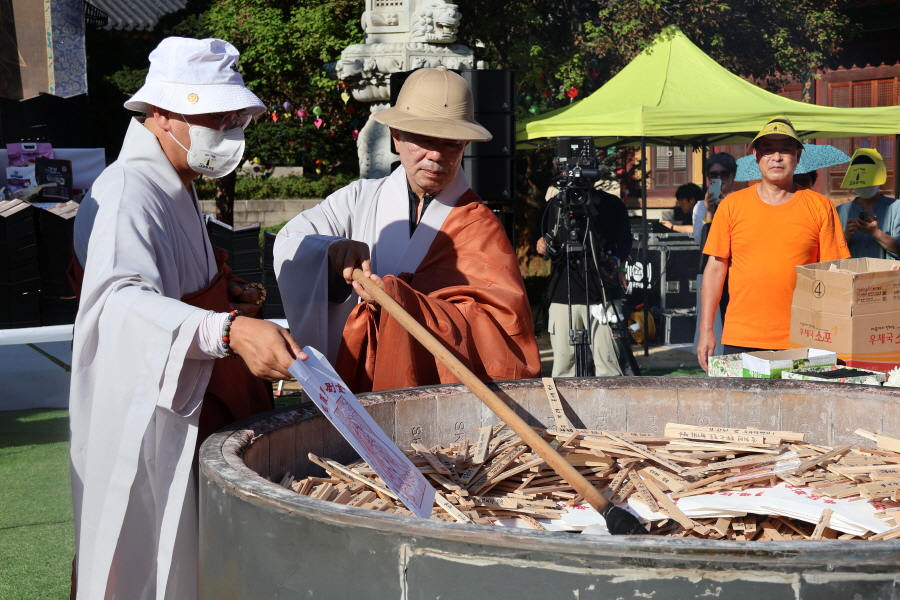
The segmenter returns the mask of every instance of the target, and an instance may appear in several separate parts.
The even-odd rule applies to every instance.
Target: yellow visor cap
[[[886,169],[885,164],[881,156],[875,149],[861,148],[855,151],[852,157],[846,173],[840,187],[846,189],[851,189],[883,185],[886,181]]]
[[[762,129],[751,142],[750,147],[753,147],[756,141],[762,137],[769,135],[784,135],[793,139],[802,144],[802,143],[791,122],[787,117],[782,116],[778,116],[769,120]]]

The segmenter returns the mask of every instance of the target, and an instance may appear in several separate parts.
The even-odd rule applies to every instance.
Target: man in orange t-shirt
[[[778,116],[770,120],[749,145],[763,176],[760,183],[726,197],[720,205],[703,251],[710,257],[703,274],[700,338],[698,349],[698,362],[706,371],[708,357],[713,354],[716,343],[712,320],[720,300],[726,275],[728,275],[730,300],[722,337],[725,354],[765,350],[780,350],[789,348],[790,310],[796,278],[795,266],[846,258],[850,255],[835,208],[829,199],[822,195],[794,185],[793,175],[803,147],[789,119]]]

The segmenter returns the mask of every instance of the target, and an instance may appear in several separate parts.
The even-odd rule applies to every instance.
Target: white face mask
[[[857,196],[863,199],[869,199],[873,197],[879,193],[879,186],[868,186],[866,187],[856,188],[854,191]]]
[[[219,178],[225,176],[237,167],[243,155],[245,145],[244,136],[244,130],[240,127],[225,131],[220,131],[200,126],[192,125],[182,116],[189,127],[189,133],[191,140],[190,149],[186,148],[169,132],[170,136],[187,152],[187,161],[192,170],[202,175],[212,178]]]

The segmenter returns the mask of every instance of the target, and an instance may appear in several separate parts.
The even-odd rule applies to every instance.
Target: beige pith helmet
[[[397,130],[444,139],[471,141],[491,141],[492,135],[474,120],[474,102],[472,92],[462,77],[443,66],[433,68],[423,68],[412,73],[401,87],[395,106],[372,115],[375,120]]]

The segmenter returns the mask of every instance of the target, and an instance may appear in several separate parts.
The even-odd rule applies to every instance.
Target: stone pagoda
[[[461,15],[457,6],[442,0],[366,0],[366,9],[360,21],[365,32],[365,43],[352,45],[344,50],[334,68],[337,79],[345,82],[356,100],[371,103],[370,110],[373,114],[390,107],[390,74],[419,68],[442,66],[458,70],[474,68],[472,51],[466,46],[455,44]],[[391,152],[390,135],[387,127],[370,118],[359,133],[357,141],[361,178],[380,178],[389,175],[391,164],[400,158]]]

